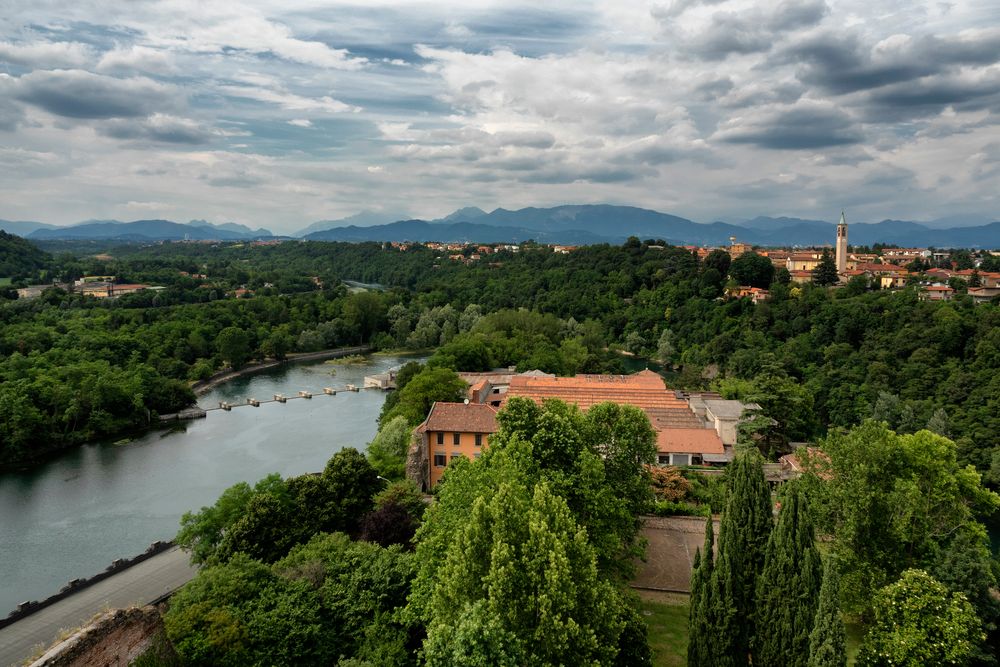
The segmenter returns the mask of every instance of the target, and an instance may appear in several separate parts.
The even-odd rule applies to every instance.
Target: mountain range
[[[742,220],[698,223],[685,218],[638,207],[609,205],[568,205],[545,208],[498,209],[488,212],[472,206],[433,220],[408,219],[391,221],[392,213],[364,212],[346,218],[315,222],[294,236],[308,240],[349,241],[519,242],[530,239],[540,242],[579,245],[606,242],[616,244],[633,235],[645,239],[661,239],[674,244],[725,245],[732,239],[761,246],[820,245],[834,243],[835,223],[791,217],[758,217]],[[202,220],[179,223],[167,220],[140,220],[129,222],[92,220],[63,228],[36,222],[0,222],[0,228],[33,240],[100,239],[143,242],[169,240],[243,240],[274,237],[268,229],[254,229],[234,223],[212,224]],[[908,246],[1000,248],[1000,223],[981,216],[956,215],[924,223],[900,220],[849,224],[850,243],[867,246],[878,242]],[[953,226],[964,221],[987,223],[967,226]]]

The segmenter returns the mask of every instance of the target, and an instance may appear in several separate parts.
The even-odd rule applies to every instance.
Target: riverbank
[[[217,373],[206,380],[194,384],[190,387],[196,395],[200,396],[231,380],[254,373],[278,367],[289,363],[315,361],[364,354],[370,351],[370,346],[354,346],[356,347],[341,348],[308,353],[291,353],[281,360],[272,360],[245,366],[237,370],[229,369]]]

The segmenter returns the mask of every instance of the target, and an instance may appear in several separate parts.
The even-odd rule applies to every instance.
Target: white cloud
[[[94,56],[92,49],[85,44],[74,42],[46,42],[16,43],[0,41],[0,63],[9,63],[34,67],[56,67],[71,68],[82,67],[91,62]]]
[[[309,111],[333,113],[357,112],[361,110],[359,107],[347,104],[328,96],[313,98],[297,95],[286,91],[246,86],[222,85],[217,89],[224,94],[236,97],[240,97],[277,105],[284,109],[292,111]]]
[[[312,128],[313,126],[312,122],[307,119],[290,119],[287,123],[294,126],[304,128]]]
[[[135,45],[117,47],[103,54],[97,64],[97,70],[103,72],[130,72],[135,71],[162,75],[174,74],[178,71],[171,54],[167,51]]]

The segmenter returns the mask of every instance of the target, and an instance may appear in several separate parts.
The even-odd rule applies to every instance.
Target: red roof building
[[[488,443],[489,436],[497,431],[496,409],[486,404],[435,402],[425,421],[414,430],[420,439],[429,464],[425,481],[427,488],[431,488],[439,482],[448,463],[457,458],[464,457],[471,459],[479,458],[482,450]]]

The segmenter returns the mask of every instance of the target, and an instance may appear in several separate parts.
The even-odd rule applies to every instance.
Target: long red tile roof
[[[549,399],[556,399],[575,404],[583,411],[598,403],[607,402],[638,407],[646,413],[657,435],[657,445],[660,452],[724,454],[724,446],[716,431],[705,427],[689,406],[687,401],[666,389],[662,377],[651,371],[646,370],[630,375],[578,375],[574,377],[534,377],[516,376],[512,378],[504,403],[511,397],[524,397],[539,402]]]

